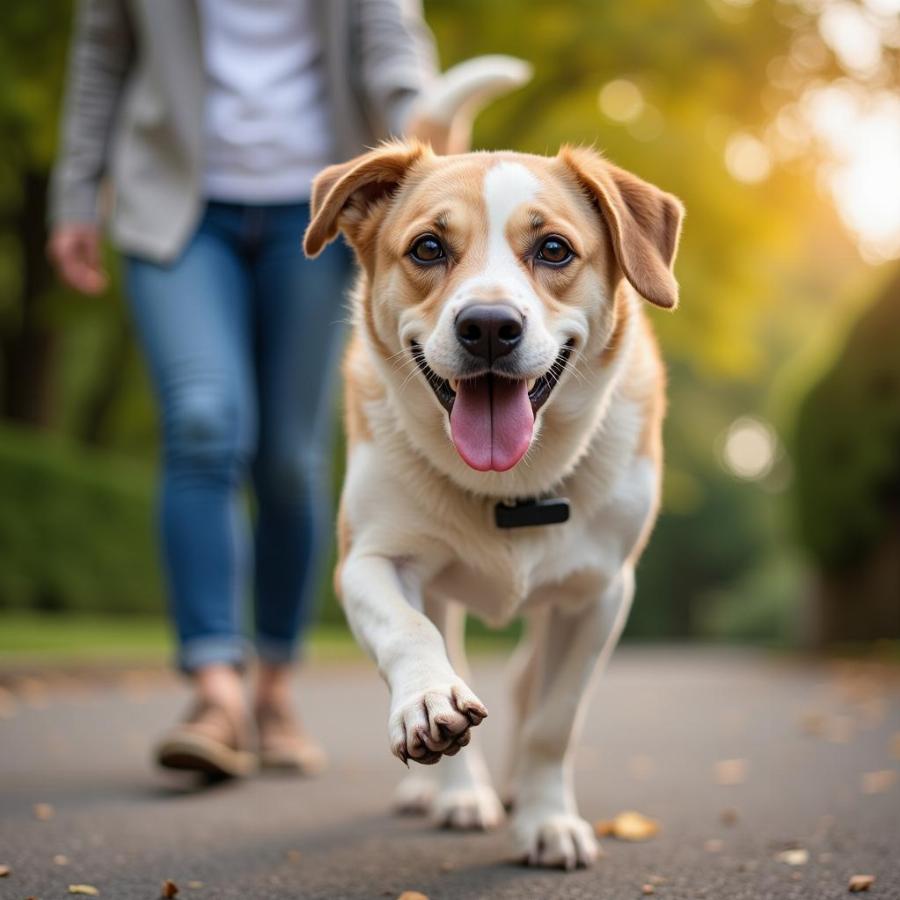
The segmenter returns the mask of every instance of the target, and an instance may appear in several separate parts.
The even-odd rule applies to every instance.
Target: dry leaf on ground
[[[169,879],[163,880],[161,891],[161,897],[167,900],[174,897],[179,893],[179,889],[176,883]]]
[[[0,864],[0,877],[8,877],[12,870],[10,866],[5,864]]]
[[[733,826],[738,822],[739,816],[737,810],[733,808],[727,808],[722,810],[719,817],[722,824],[728,826]]]
[[[890,789],[894,785],[897,780],[897,772],[891,769],[864,773],[862,777],[861,789],[864,794],[871,795],[883,793]]]
[[[612,820],[600,821],[596,822],[594,826],[595,834],[599,837],[611,836],[626,841],[644,841],[654,836],[660,831],[660,826],[657,820],[647,817],[637,811],[624,811],[615,816]]]
[[[798,848],[781,851],[776,856],[777,860],[792,866],[798,866],[807,864],[809,859],[809,854],[806,849]]]
[[[83,884],[72,884],[68,886],[68,893],[78,895],[99,896],[100,892],[97,888],[91,885]]]
[[[428,896],[418,891],[403,891],[396,900],[429,900]]]
[[[746,759],[727,759],[716,762],[714,768],[714,779],[717,784],[722,785],[736,785],[741,784],[746,780],[747,774],[748,763]]]
[[[655,889],[653,885],[649,883],[644,883],[641,888],[641,893],[644,895],[651,895],[655,894]]]
[[[848,887],[849,891],[853,893],[868,891],[870,887],[875,881],[875,876],[871,875],[855,875],[850,878]]]
[[[66,855],[62,854],[56,854],[53,858],[54,864],[62,866],[69,864],[69,859]]]
[[[287,851],[286,856],[287,860],[292,863],[295,863],[301,860],[303,855],[301,851],[296,849],[292,849]]]
[[[55,814],[55,809],[50,803],[37,803],[33,805],[33,810],[35,818],[41,821],[46,821],[52,819]]]

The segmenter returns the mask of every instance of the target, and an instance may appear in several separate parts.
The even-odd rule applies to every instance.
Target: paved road
[[[616,656],[593,701],[576,765],[582,812],[593,821],[631,807],[660,820],[661,835],[640,845],[604,839],[605,856],[591,872],[532,872],[513,863],[508,834],[468,835],[431,831],[421,820],[394,818],[387,813],[393,786],[404,770],[387,752],[385,732],[386,695],[373,670],[363,664],[319,664],[307,671],[297,689],[310,726],[326,743],[334,761],[330,773],[315,782],[266,777],[196,793],[175,789],[147,765],[147,746],[185,703],[184,689],[169,678],[134,675],[107,685],[19,683],[17,699],[0,710],[0,861],[13,869],[0,883],[0,898],[62,900],[70,883],[94,884],[107,900],[155,900],[164,877],[180,885],[179,899],[395,898],[404,890],[419,890],[434,900],[454,898],[640,898],[642,884],[657,877],[656,896],[667,900],[847,897],[850,875],[875,874],[871,897],[900,899],[900,791],[897,737],[900,727],[900,683],[895,673],[782,661],[738,651],[625,648]],[[493,764],[501,754],[505,725],[502,665],[490,659],[475,663],[475,686],[492,715],[478,730]],[[808,851],[807,863],[793,867],[777,857],[789,847]],[[33,812],[35,803],[52,804],[54,815],[40,821]],[[746,760],[717,770],[717,761]]]

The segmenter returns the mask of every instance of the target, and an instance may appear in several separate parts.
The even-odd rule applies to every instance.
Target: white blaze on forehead
[[[504,161],[490,168],[485,175],[483,190],[488,220],[488,248],[486,274],[492,274],[498,269],[507,271],[511,263],[518,272],[518,262],[507,240],[506,229],[510,218],[521,205],[534,199],[540,186],[537,178],[530,170],[520,163]]]

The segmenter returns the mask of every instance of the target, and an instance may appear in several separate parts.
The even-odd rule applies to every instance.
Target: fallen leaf
[[[717,853],[721,852],[724,846],[724,842],[721,839],[713,838],[705,841],[704,844],[704,850],[709,853]]]
[[[792,866],[798,866],[807,864],[809,859],[809,852],[805,849],[798,848],[785,850],[776,855],[777,860]]]
[[[651,895],[655,894],[655,888],[651,883],[646,883],[642,885],[641,890],[642,895]]]
[[[728,826],[732,826],[736,824],[739,818],[737,810],[731,808],[727,808],[722,810],[719,817],[722,824]]]
[[[429,900],[428,896],[418,891],[403,891],[396,900]]]
[[[168,900],[175,897],[179,893],[179,889],[176,883],[169,879],[163,880],[161,891],[161,899]]]
[[[747,774],[748,763],[746,759],[727,759],[716,762],[714,768],[714,779],[717,784],[728,786],[741,784],[746,780]]]
[[[53,857],[54,864],[62,866],[69,864],[69,858],[63,854],[58,854]]]
[[[99,891],[95,886],[84,884],[72,884],[68,886],[68,893],[78,895],[99,896]]]
[[[287,851],[286,856],[289,862],[294,863],[299,862],[302,858],[303,854],[298,849],[294,849]]]
[[[599,837],[612,836],[625,841],[641,841],[646,840],[656,835],[660,829],[658,821],[645,816],[638,812],[632,811],[624,811],[615,816],[612,820],[604,821],[598,821],[594,826],[595,834]]]
[[[3,863],[0,867],[0,877],[5,877],[9,876],[12,870],[10,866]]]
[[[876,880],[875,876],[871,875],[855,875],[850,878],[848,888],[851,893],[855,893],[868,891],[870,887]]]
[[[35,818],[41,821],[46,821],[52,819],[55,814],[55,809],[50,803],[37,803],[33,805],[33,810]]]
[[[864,773],[862,777],[861,789],[864,794],[871,795],[883,793],[890,789],[894,785],[897,780],[897,773],[893,770],[882,770],[872,772]]]

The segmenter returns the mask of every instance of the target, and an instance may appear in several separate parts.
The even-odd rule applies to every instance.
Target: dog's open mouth
[[[438,376],[426,363],[421,345],[415,342],[411,343],[411,352],[418,366],[441,404],[449,413],[452,438],[459,453],[468,465],[480,471],[505,471],[513,467],[525,454],[530,445],[536,413],[546,402],[560,379],[574,348],[574,340],[569,340],[562,348],[550,369],[535,380],[514,379],[490,372],[452,382]]]

